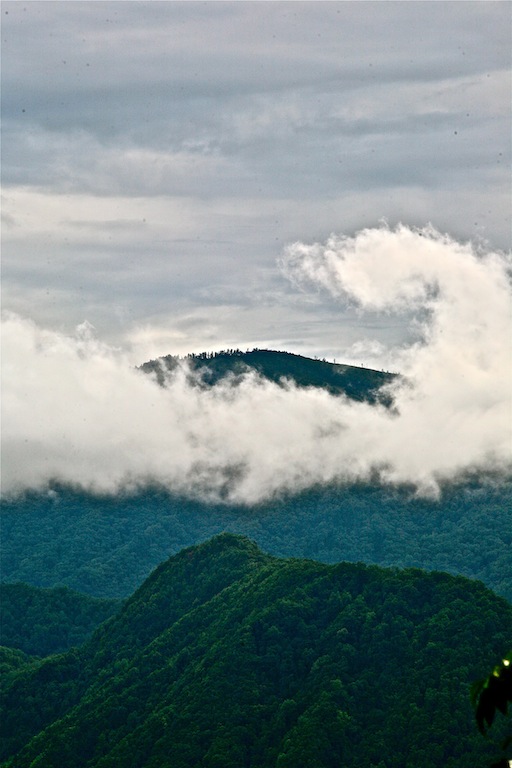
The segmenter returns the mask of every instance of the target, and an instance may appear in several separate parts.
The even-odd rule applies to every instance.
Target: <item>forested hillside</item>
[[[503,480],[498,484],[477,481],[444,487],[440,500],[417,499],[409,489],[393,489],[375,485],[331,486],[281,498],[253,507],[206,504],[152,488],[135,494],[100,497],[56,486],[50,494],[31,494],[2,502],[2,578],[7,581],[22,581],[41,586],[66,585],[81,592],[104,597],[126,597],[143,581],[157,564],[179,549],[205,540],[224,530],[247,535],[266,551],[275,555],[306,557],[332,563],[343,560],[441,570],[480,579],[499,594],[512,601],[512,482]]]
[[[484,675],[506,648],[512,634],[512,607],[480,584],[444,574],[343,563],[334,566],[296,559],[279,560],[264,554],[247,540],[227,534],[185,550],[158,567],[115,617],[107,621],[80,649],[20,668],[2,689],[3,765],[10,768],[110,768],[196,768],[241,768],[297,768],[304,765],[313,768],[464,768],[489,764],[494,749],[475,729],[468,692],[471,681]]]
[[[81,645],[97,626],[115,613],[121,605],[121,601],[100,599],[77,593],[65,587],[49,589],[39,588],[21,583],[1,585],[0,614],[0,641],[1,645],[16,649],[30,655],[43,656],[64,651],[75,645]]]
[[[162,386],[167,376],[172,376],[181,362],[185,362],[192,373],[200,375],[194,380],[204,386],[212,386],[229,377],[234,382],[248,372],[254,372],[267,379],[279,384],[290,381],[301,387],[317,387],[327,389],[331,394],[338,395],[343,394],[354,400],[374,403],[378,401],[386,403],[390,402],[389,396],[379,390],[392,382],[396,375],[386,372],[343,364],[338,364],[286,352],[271,350],[253,349],[252,351],[230,350],[213,353],[192,354],[183,359],[170,355],[146,362],[139,368],[144,372],[154,374]]]

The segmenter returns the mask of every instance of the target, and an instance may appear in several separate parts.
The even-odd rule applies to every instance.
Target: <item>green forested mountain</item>
[[[375,485],[334,486],[315,488],[297,495],[283,497],[252,508],[207,504],[173,495],[151,487],[134,494],[100,497],[56,486],[50,494],[31,494],[2,502],[2,529],[1,546],[2,578],[7,581],[21,581],[45,587],[64,585],[88,594],[105,597],[127,597],[159,562],[186,546],[201,542],[224,530],[248,536],[271,554],[312,558],[326,562],[351,561],[442,570],[479,579],[512,602],[512,481],[501,480],[499,484],[476,481],[447,486],[438,501],[415,498],[409,489],[393,489]]]
[[[301,387],[321,387],[336,395],[344,394],[352,399],[360,401],[364,400],[373,403],[378,401],[389,403],[389,396],[379,391],[383,386],[392,382],[396,375],[386,372],[343,364],[338,364],[280,351],[255,349],[251,351],[231,350],[214,353],[191,354],[185,358],[192,372],[200,374],[200,382],[206,386],[212,386],[229,376],[234,381],[248,372],[252,371],[278,384],[288,380]],[[171,375],[179,365],[180,359],[169,355],[144,363],[140,368],[143,372],[155,374],[160,384],[164,383],[166,375]]]
[[[97,626],[115,613],[120,608],[120,601],[95,598],[75,592],[63,586],[51,589],[39,588],[21,583],[1,584],[0,615],[0,644],[23,652],[30,655],[43,656],[64,651],[75,645],[81,645]]]
[[[510,643],[512,635],[512,607],[481,584],[445,574],[343,563],[331,565],[296,559],[274,559],[246,539],[224,534],[196,547],[185,549],[158,567],[115,616],[102,625],[81,648],[18,668],[2,689],[3,765],[12,768],[110,768],[245,768],[362,768],[463,768],[488,765],[494,749],[475,729],[468,693],[471,681],[486,674]]]

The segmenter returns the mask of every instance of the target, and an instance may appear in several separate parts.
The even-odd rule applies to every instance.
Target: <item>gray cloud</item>
[[[180,340],[180,349],[160,348],[160,353],[247,344],[262,338],[272,347],[292,340],[296,351],[341,357],[358,339],[357,319],[330,301],[308,300],[304,310],[274,269],[275,261],[286,241],[322,239],[330,231],[355,231],[383,219],[423,227],[429,220],[458,239],[482,239],[493,249],[510,247],[510,30],[508,5],[494,2],[241,3],[135,2],[7,2],[2,7],[2,67],[3,305],[52,328],[70,330],[86,316],[109,342],[129,347],[134,338],[147,338],[148,353],[157,338]],[[244,315],[244,338],[232,339],[233,316]],[[396,329],[381,325],[380,343],[396,343]],[[205,316],[202,338],[197,322]]]

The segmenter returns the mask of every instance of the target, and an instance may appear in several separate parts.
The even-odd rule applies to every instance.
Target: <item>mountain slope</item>
[[[290,380],[300,387],[318,387],[326,389],[334,395],[345,395],[352,399],[361,401],[390,403],[389,395],[379,391],[396,378],[396,374],[343,364],[330,363],[324,360],[315,360],[299,355],[281,351],[255,349],[247,352],[233,350],[207,354],[189,355],[185,360],[192,372],[200,375],[200,380],[203,385],[212,386],[229,377],[235,381],[248,372],[254,372],[278,384]],[[160,384],[164,384],[166,376],[171,375],[179,365],[180,359],[169,355],[145,363],[139,368],[144,372],[154,374]]]
[[[100,599],[77,593],[65,587],[56,587],[52,589],[39,588],[22,583],[1,584],[0,617],[0,644],[32,655],[41,656],[63,652],[73,646],[82,644],[98,625],[115,613],[120,607],[121,601]]]
[[[445,574],[390,570],[356,564],[326,565],[304,560],[278,560],[262,553],[248,540],[227,534],[181,552],[160,566],[114,617],[105,623],[81,649],[23,669],[3,693],[5,738],[3,757],[11,768],[37,767],[96,768],[191,768],[195,766],[231,768],[359,767],[365,765],[380,768],[456,768],[483,764],[493,752],[473,726],[468,696],[469,682],[485,673],[506,646],[512,634],[512,607],[479,584]]]

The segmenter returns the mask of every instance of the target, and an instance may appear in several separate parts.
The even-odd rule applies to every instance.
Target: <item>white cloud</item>
[[[132,367],[123,353],[97,341],[83,325],[74,337],[43,329],[15,315],[7,314],[3,324],[3,412],[2,483],[4,492],[43,487],[51,478],[106,493],[154,480],[175,490],[252,503],[283,489],[297,490],[314,483],[368,477],[375,467],[388,482],[412,482],[423,490],[435,490],[439,480],[475,467],[510,470],[512,457],[511,410],[512,377],[510,347],[511,300],[507,257],[498,253],[480,253],[434,231],[379,227],[348,237],[332,237],[323,245],[298,243],[287,248],[284,267],[296,280],[317,283],[340,298],[349,296],[364,309],[420,311],[424,321],[421,341],[401,353],[408,384],[395,389],[396,412],[335,398],[322,391],[287,390],[249,376],[237,389],[225,384],[206,391],[189,386],[182,372],[164,390]]]

